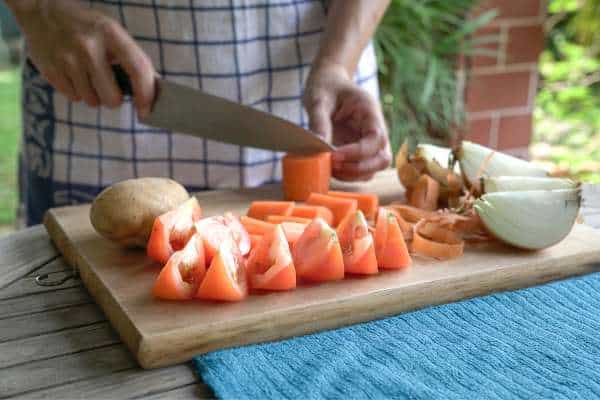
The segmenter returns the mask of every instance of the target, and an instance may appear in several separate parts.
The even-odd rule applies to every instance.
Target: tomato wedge
[[[411,260],[403,235],[395,215],[385,208],[380,208],[378,214],[375,235],[375,243],[376,257],[378,262],[379,268],[386,269],[401,269],[411,265]]]
[[[245,298],[248,293],[248,289],[246,271],[243,258],[235,242],[229,238],[223,241],[220,245],[196,293],[196,297],[207,300],[224,301],[239,301]]]
[[[191,238],[183,249],[174,253],[169,259],[167,263],[162,269],[154,284],[153,291],[153,295],[158,298],[169,300],[182,300],[191,299],[197,290],[205,274],[206,264],[205,266],[204,247],[201,237],[196,234]]]
[[[250,234],[251,247],[251,251],[252,253],[252,249],[256,248],[257,244],[258,245],[262,239],[262,235]]]
[[[249,234],[263,235],[269,232],[273,229],[275,225],[267,222],[246,216],[241,215],[240,220],[241,223]]]
[[[339,241],[336,232],[322,218],[315,218],[306,228],[295,244],[292,253],[294,263],[298,277],[306,280],[319,282],[339,280],[344,278],[344,263]]]
[[[201,209],[195,197],[192,197],[185,202],[176,209],[168,212],[160,216],[155,219],[149,240],[147,246],[147,255],[154,260],[162,264],[167,262],[174,252],[183,248],[194,233],[194,223],[201,218]]]
[[[374,274],[378,273],[378,265],[376,257],[373,238],[369,231],[366,219],[361,210],[348,214],[337,228],[337,233],[342,251],[344,262],[345,272],[356,274]]]
[[[293,222],[284,222],[280,224],[280,225],[291,249],[298,240],[308,225],[309,224],[305,224]]]
[[[225,221],[227,225],[231,230],[233,237],[234,241],[238,246],[240,251],[243,256],[249,254],[251,247],[251,242],[249,234],[241,223],[239,219],[234,214],[230,212],[226,212],[224,215]]]
[[[239,248],[241,254],[246,256],[249,252],[251,247],[250,235],[235,216],[231,213],[227,213],[223,216],[215,216],[202,219],[195,224],[195,229],[201,236],[204,242],[207,263],[210,263],[217,252],[221,243],[228,239],[232,239]]]
[[[280,224],[271,232],[264,236],[259,244],[252,252],[247,264],[247,269],[251,287],[257,289],[279,291],[290,290],[296,288],[296,274],[289,246]]]

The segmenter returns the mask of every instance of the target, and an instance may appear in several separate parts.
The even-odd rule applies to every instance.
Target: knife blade
[[[315,134],[289,121],[238,103],[157,77],[156,96],[149,116],[139,119],[144,124],[189,135],[243,146],[302,154],[333,151],[334,147]],[[118,84],[124,95],[132,95],[131,83],[125,71],[120,66],[114,65],[113,70]]]

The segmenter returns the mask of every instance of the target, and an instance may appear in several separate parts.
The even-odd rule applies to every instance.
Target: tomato
[[[256,289],[275,290],[280,291],[294,289],[296,286],[296,273],[292,259],[289,246],[281,225],[277,225],[272,231],[264,236],[258,245],[252,252],[248,260],[247,267],[251,287]]]
[[[222,242],[228,239],[232,239],[239,248],[241,254],[246,255],[249,253],[251,246],[250,236],[244,227],[242,226],[237,217],[230,213],[227,213],[223,216],[215,216],[202,219],[195,224],[195,229],[202,237],[204,241],[207,263],[211,262],[219,247]]]
[[[407,267],[411,264],[411,259],[401,230],[395,215],[385,208],[380,208],[378,212],[375,235],[375,243],[376,255],[379,267],[385,269],[399,269]]]
[[[232,212],[226,212],[224,215],[225,221],[227,225],[231,230],[233,237],[235,243],[237,244],[242,255],[245,256],[250,253],[251,245],[251,240],[249,234],[241,223],[238,217],[236,217]]]
[[[194,233],[194,223],[201,218],[201,209],[195,197],[192,197],[177,208],[160,216],[155,219],[150,237],[147,246],[147,253],[150,258],[164,265],[174,252],[183,248]]]
[[[248,288],[246,272],[246,267],[242,256],[237,245],[231,238],[228,238],[219,245],[218,250],[211,263],[196,293],[196,297],[207,300],[224,301],[239,301],[245,298],[248,293]]]
[[[280,224],[280,225],[291,249],[300,237],[304,231],[308,224],[304,224],[292,222],[284,222]]]
[[[337,228],[337,233],[342,251],[344,262],[345,272],[357,274],[374,274],[378,273],[378,269],[373,238],[370,233],[368,225],[363,212],[359,210],[347,215]]]
[[[169,259],[167,263],[162,269],[153,287],[153,295],[158,298],[170,300],[180,300],[191,299],[197,290],[205,274],[205,267],[204,246],[200,235],[193,235],[185,247],[181,250],[174,253]]]
[[[344,267],[343,258],[338,238],[336,232],[322,218],[315,218],[307,227],[295,244],[292,251],[294,264],[296,268],[297,276],[303,279],[314,281],[329,281],[343,279],[344,275]]]

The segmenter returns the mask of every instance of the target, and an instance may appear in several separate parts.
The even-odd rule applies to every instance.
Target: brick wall
[[[538,80],[537,63],[539,55],[543,47],[543,24],[546,6],[545,0],[487,0],[484,4],[483,9],[495,8],[498,12],[497,17],[487,26],[480,30],[479,35],[499,35],[498,43],[486,46],[493,52],[494,56],[475,56],[471,58],[471,69],[465,92],[468,121],[466,139],[471,140],[526,158],[532,133],[532,115]]]

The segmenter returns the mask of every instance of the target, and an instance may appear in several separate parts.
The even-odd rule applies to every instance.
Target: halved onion
[[[578,188],[580,184],[569,179],[546,177],[531,177],[521,176],[517,177],[509,176],[501,176],[495,177],[483,178],[483,192],[488,193],[510,191],[539,190],[572,189]]]
[[[468,141],[463,141],[457,152],[457,157],[459,161],[461,170],[465,177],[471,185],[479,185],[477,179],[482,176],[485,177],[510,176],[526,176],[543,177],[548,175],[547,171],[536,165],[520,159]]]
[[[474,207],[488,231],[502,241],[517,247],[527,249],[542,249],[558,243],[569,234],[577,217],[581,200],[581,193],[580,188],[574,189],[536,190],[505,192],[497,192],[485,194],[475,202]]]

